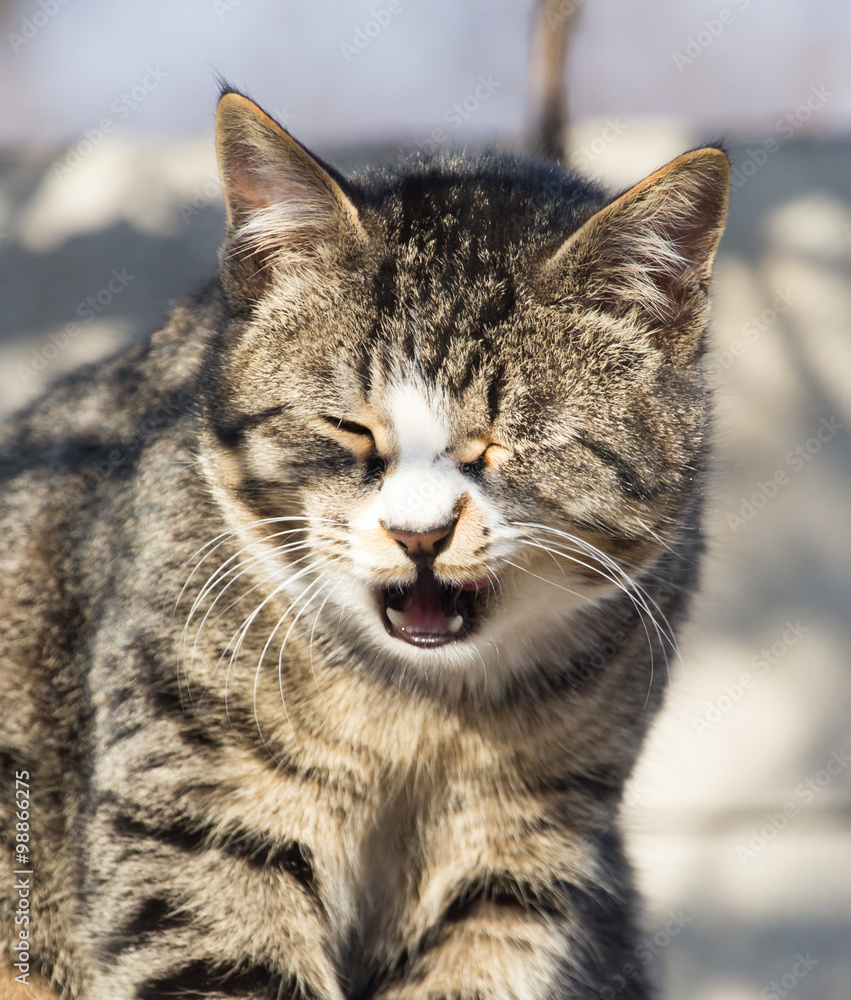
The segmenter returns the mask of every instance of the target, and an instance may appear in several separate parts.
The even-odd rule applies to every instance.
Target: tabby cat
[[[313,156],[248,98],[226,89],[218,105],[217,146],[228,220],[218,274],[145,345],[66,379],[12,423],[3,440],[0,563],[2,634],[0,640],[3,875],[0,972],[8,998],[28,984],[69,1000],[272,999],[517,1000],[650,995],[637,955],[637,903],[617,824],[622,790],[663,693],[676,627],[695,584],[710,409],[702,364],[712,263],[726,212],[729,164],[718,148],[687,152],[617,198],[559,167],[504,156],[418,155],[396,167],[345,177]]]

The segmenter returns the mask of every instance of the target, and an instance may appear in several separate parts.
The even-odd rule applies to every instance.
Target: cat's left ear
[[[726,219],[729,187],[729,164],[725,153],[713,147],[688,152],[664,166],[601,210],[572,235],[544,265],[542,277],[549,296],[558,301],[577,300],[584,309],[595,308],[635,319],[658,347],[681,360],[693,356],[705,328],[708,308],[708,292],[714,258]]]
[[[217,154],[227,213],[227,233],[222,255],[222,275],[229,293],[247,299],[258,298],[277,273],[320,269],[334,259],[346,241],[362,239],[364,234],[354,205],[328,167],[311,154],[257,105],[237,92],[224,92],[218,104],[216,127]]]

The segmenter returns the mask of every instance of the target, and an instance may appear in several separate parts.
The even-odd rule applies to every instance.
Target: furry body
[[[30,774],[32,847],[31,965],[68,1000],[153,1000],[157,998],[595,998],[620,969],[633,969],[622,997],[649,995],[635,956],[635,898],[616,823],[622,789],[662,695],[672,634],[694,585],[708,411],[700,364],[708,275],[726,203],[726,160],[710,149],[609,206],[603,191],[556,169],[505,159],[423,161],[345,181],[316,161],[243,97],[224,95],[218,136],[230,221],[220,277],[177,310],[151,343],[65,381],[9,428],[3,458],[0,758],[6,788],[22,770]],[[15,849],[9,797],[0,804],[7,853]],[[10,949],[18,929],[4,920],[0,941]],[[439,625],[416,625],[417,600]]]

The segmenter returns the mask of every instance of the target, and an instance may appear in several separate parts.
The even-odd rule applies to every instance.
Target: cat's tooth
[[[386,614],[391,623],[399,628],[403,628],[407,623],[408,616],[405,612],[399,611],[389,607],[386,607]]]
[[[451,633],[457,633],[463,627],[463,616],[458,615],[449,621],[448,626],[448,631]]]

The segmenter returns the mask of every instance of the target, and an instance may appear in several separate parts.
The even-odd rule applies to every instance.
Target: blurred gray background
[[[851,557],[851,286],[851,5],[845,0],[563,0],[563,15],[576,13],[566,72],[573,163],[616,188],[629,185],[691,145],[725,136],[735,165],[730,220],[717,265],[711,367],[718,388],[717,475],[709,499],[710,554],[702,597],[673,670],[673,689],[628,795],[629,842],[648,901],[646,949],[665,969],[668,996],[710,1000],[835,1000],[851,996]],[[211,144],[217,72],[248,92],[317,152],[343,168],[420,144],[522,147],[528,131],[530,0],[386,0],[304,3],[263,0],[152,0],[144,5],[93,0],[28,0],[0,6],[0,415],[37,396],[59,373],[151,332],[169,307],[213,267],[224,221]]]

